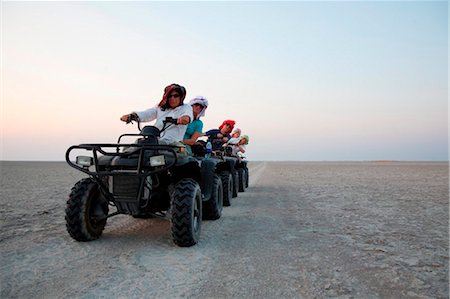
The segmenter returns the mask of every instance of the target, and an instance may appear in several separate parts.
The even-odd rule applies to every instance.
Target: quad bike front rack
[[[81,144],[69,147],[65,154],[66,162],[72,167],[82,172],[94,177],[99,177],[113,175],[144,177],[166,171],[172,167],[177,163],[177,156],[176,152],[172,146],[164,145],[127,144]],[[138,156],[138,161],[135,169],[131,171],[130,170],[124,171],[117,170],[113,171],[100,170],[99,165],[99,161],[100,155],[112,157],[119,157],[128,158],[134,155]],[[72,151],[78,149],[92,152],[92,164],[88,166],[81,166],[70,160],[70,155]],[[145,153],[152,150],[155,154],[151,156],[164,156],[164,161],[168,161],[168,163],[160,166],[151,166],[149,161],[145,161],[146,157]],[[118,148],[132,148],[134,149],[131,151],[118,152]],[[106,148],[114,148],[117,150],[113,152],[106,151]],[[90,166],[95,166],[95,171],[90,171]]]

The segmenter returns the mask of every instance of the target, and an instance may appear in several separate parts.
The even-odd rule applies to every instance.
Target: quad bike
[[[249,180],[249,172],[247,164],[247,162],[243,157],[236,155],[233,154],[230,146],[228,146],[224,148],[225,157],[232,158],[236,160],[235,167],[237,175],[237,188],[239,192],[245,192],[245,189],[248,188]]]
[[[245,192],[249,185],[249,172],[248,168],[247,161],[241,158],[240,157],[237,165],[238,166],[236,166],[238,174],[238,191],[241,192]]]
[[[210,157],[205,158],[206,154],[206,142],[201,140],[191,146],[194,157],[201,161],[209,163],[216,174],[221,177],[223,188],[223,206],[231,206],[232,198],[238,197],[238,170],[235,168],[239,161],[237,157],[229,155],[225,152],[226,149],[224,148],[218,151],[213,151]]]
[[[169,127],[176,124],[176,119],[167,118],[163,121],[164,127],[160,130],[153,126],[146,126],[141,130],[138,121],[139,134],[122,134],[116,144],[83,144],[72,146],[66,151],[66,161],[72,167],[89,175],[75,184],[71,191],[65,210],[66,227],[71,237],[78,241],[90,241],[100,237],[109,217],[120,214],[127,214],[137,218],[165,217],[170,219],[173,242],[180,246],[192,246],[198,242],[201,230],[202,218],[216,219],[220,217],[222,206],[222,180],[210,169],[209,165],[183,153],[184,148],[180,146],[162,145],[158,144],[158,137]],[[123,137],[138,137],[135,143],[120,143]],[[77,155],[75,163],[70,159],[80,152],[87,153],[90,155]],[[112,213],[108,213],[111,206],[117,210]]]

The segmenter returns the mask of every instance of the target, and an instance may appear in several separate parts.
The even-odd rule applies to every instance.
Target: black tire
[[[232,172],[233,179],[232,182],[233,180],[233,184],[232,197],[234,198],[238,196],[238,174],[236,170]]]
[[[144,215],[132,215],[133,218],[138,219],[147,219],[156,218],[152,215],[148,214]]]
[[[238,191],[241,192],[245,192],[245,170],[241,168],[239,169],[238,170]]]
[[[101,236],[107,221],[107,217],[109,210],[107,201],[102,194],[98,185],[92,178],[87,178],[81,180],[74,185],[69,196],[66,207],[65,212],[66,227],[68,232],[72,238],[78,241],[89,241],[97,239]]]
[[[188,178],[184,178],[175,184],[171,207],[172,214],[171,219],[171,225],[172,237],[175,244],[182,247],[188,247],[196,244],[199,240],[201,228],[202,214],[202,202],[200,186],[198,184],[195,180]]]
[[[249,186],[249,171],[246,167],[245,169],[245,187],[248,188]]]
[[[218,175],[214,175],[213,180],[213,184],[211,198],[206,202],[204,202],[203,211],[203,219],[210,220],[215,220],[220,218],[222,214],[223,206],[223,192],[222,181]]]
[[[233,187],[232,177],[231,173],[227,171],[224,171],[220,173],[220,177],[222,182],[223,190],[223,206],[231,206],[232,199]]]

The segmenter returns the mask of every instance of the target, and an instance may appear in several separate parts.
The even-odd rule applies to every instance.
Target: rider
[[[233,145],[238,143],[240,141],[241,129],[237,128],[235,128],[231,134],[231,137],[223,146]]]
[[[239,142],[233,145],[232,150],[232,152],[234,155],[238,155],[238,153],[245,153],[246,149],[246,145],[249,143],[249,139],[248,135],[241,135]]]
[[[234,138],[239,138],[241,134],[241,129],[237,128],[235,128],[231,134],[231,137]]]
[[[210,141],[212,145],[212,150],[215,151],[220,150],[223,144],[227,142],[230,138],[231,136],[229,135],[232,131],[234,127],[235,123],[235,121],[231,120],[225,120],[219,127],[219,129],[212,129],[206,132],[205,135],[208,136],[208,141]]]
[[[177,125],[170,126],[164,131],[162,136],[158,139],[160,144],[176,144],[182,140],[186,130],[187,126],[193,118],[193,115],[191,106],[187,104],[183,104],[183,101],[186,95],[186,91],[183,86],[176,84],[171,84],[166,87],[161,101],[153,107],[140,112],[132,112],[132,113],[124,115],[119,119],[127,123],[131,122],[133,120],[144,122],[148,122],[156,119],[155,126],[161,130],[164,126],[163,121],[167,117],[171,117],[177,119]]]
[[[188,104],[192,107],[193,115],[193,121],[188,125],[185,133],[183,139],[183,143],[186,144],[186,149],[188,154],[192,154],[191,146],[196,142],[199,137],[205,135],[202,133],[203,127],[203,123],[199,118],[205,115],[205,111],[208,106],[208,101],[205,97],[201,96],[197,96],[197,97],[191,100]]]

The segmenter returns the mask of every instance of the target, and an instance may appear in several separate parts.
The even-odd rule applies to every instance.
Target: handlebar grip
[[[165,120],[166,124],[167,123],[177,124],[178,122],[179,121],[175,118],[170,117],[166,117]]]
[[[139,119],[140,118],[136,115],[138,114],[132,113],[130,115],[130,120],[133,121],[138,121]]]
[[[131,113],[127,115],[126,125],[127,124],[132,123],[134,121],[139,121],[139,117],[134,113]]]

